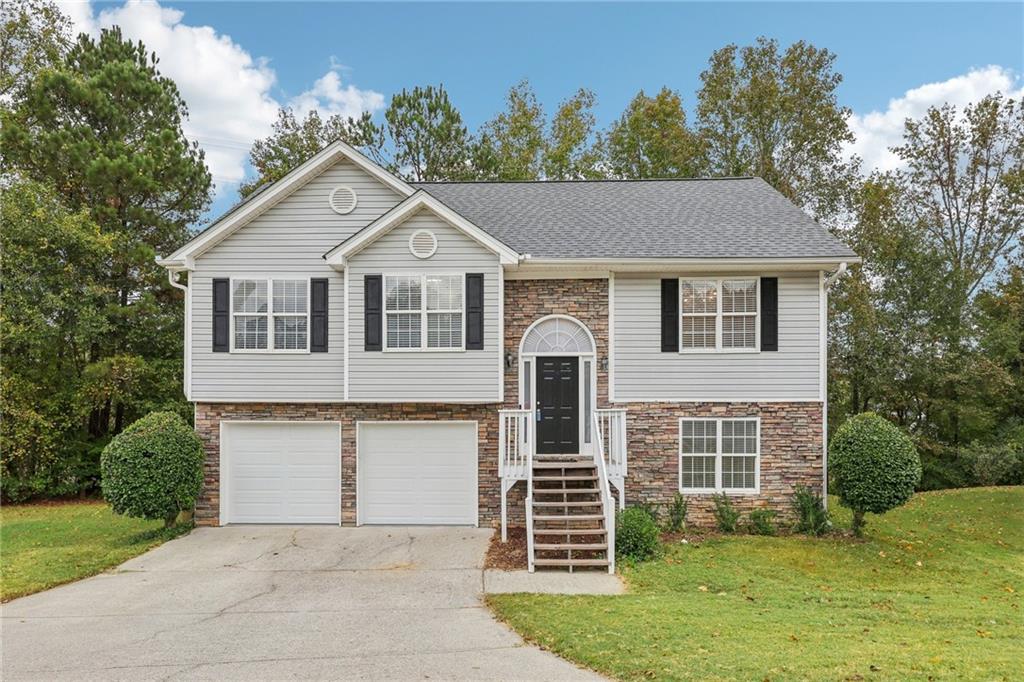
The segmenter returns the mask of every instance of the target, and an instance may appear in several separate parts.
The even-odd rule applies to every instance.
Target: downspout
[[[183,270],[170,269],[169,267],[168,272],[168,280],[171,285],[172,286],[188,293],[188,286],[182,284],[177,281],[176,277],[177,273]]]
[[[822,356],[821,365],[823,393],[822,398],[823,473],[822,492],[822,500],[826,511],[828,507],[828,395],[827,370],[828,366],[827,353],[828,349],[827,340],[827,320],[828,306],[827,299],[829,286],[841,277],[847,270],[848,266],[847,262],[842,262],[834,273],[823,278],[821,311],[822,315],[821,328],[823,337],[821,342]]]
[[[183,392],[187,400],[191,400],[191,319],[192,315],[191,306],[191,292],[188,284],[182,284],[177,281],[176,275],[180,272],[185,271],[187,276],[186,282],[190,282],[189,268],[178,269],[168,268],[168,280],[172,287],[183,290],[185,307],[184,314],[183,346],[184,350],[183,365]]]

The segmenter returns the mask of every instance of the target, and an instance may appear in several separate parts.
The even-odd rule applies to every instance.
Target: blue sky
[[[898,131],[901,118],[937,101],[967,102],[993,89],[1020,91],[1024,63],[1024,3],[645,3],[481,4],[459,3],[207,3],[146,0],[132,3],[95,3],[70,11],[81,27],[118,23],[156,49],[193,109],[195,137],[215,155],[242,157],[249,138],[266,130],[269,113],[281,103],[346,113],[365,108],[380,113],[391,93],[412,85],[443,82],[472,130],[499,110],[509,85],[528,77],[548,111],[579,87],[591,88],[598,97],[597,117],[602,127],[618,116],[638,89],[655,90],[665,84],[680,92],[688,109],[693,106],[700,73],[712,51],[728,43],[750,44],[759,34],[777,38],[784,46],[800,38],[835,52],[844,81],[839,92],[840,102],[854,111],[863,139],[858,152],[884,166],[884,148]],[[237,198],[232,187],[245,168],[217,158],[219,194],[213,214]],[[208,57],[184,59],[188,51]]]

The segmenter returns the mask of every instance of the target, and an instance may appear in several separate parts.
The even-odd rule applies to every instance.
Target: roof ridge
[[[755,180],[762,179],[758,176],[722,176],[708,177],[671,178],[621,178],[579,179],[548,179],[526,180],[487,180],[443,181],[409,181],[410,185],[416,186],[425,185],[452,185],[485,184],[501,185],[524,184],[596,184],[604,183],[683,182],[721,181],[740,180]]]

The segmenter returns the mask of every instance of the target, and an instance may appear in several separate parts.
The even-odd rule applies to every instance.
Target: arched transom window
[[[522,348],[522,353],[593,353],[594,349],[592,340],[587,330],[577,321],[562,317],[552,317],[535,324],[528,332],[523,341]]]

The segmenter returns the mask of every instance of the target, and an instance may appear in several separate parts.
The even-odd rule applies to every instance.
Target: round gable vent
[[[433,232],[426,230],[419,230],[412,234],[409,240],[409,248],[412,254],[418,258],[424,259],[429,258],[437,251],[437,239]]]
[[[331,191],[329,198],[329,204],[332,210],[339,214],[345,215],[351,213],[355,208],[357,204],[357,196],[355,192],[351,187],[345,186],[338,186]]]

